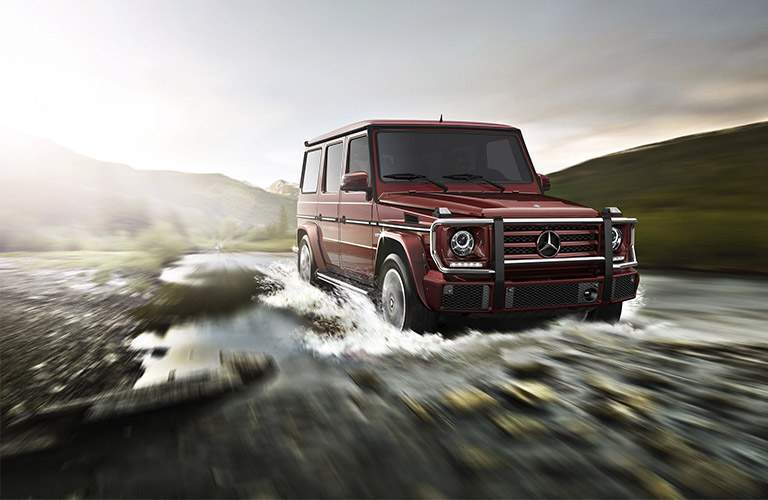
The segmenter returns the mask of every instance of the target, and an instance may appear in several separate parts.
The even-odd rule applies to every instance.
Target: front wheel
[[[600,306],[588,312],[585,319],[590,322],[603,322],[611,324],[619,322],[621,316],[623,303],[619,302]]]
[[[385,320],[400,330],[411,330],[421,333],[428,331],[434,331],[437,321],[437,315],[425,307],[418,296],[407,268],[398,254],[390,254],[384,261],[379,273],[378,288],[379,305],[383,316]]]

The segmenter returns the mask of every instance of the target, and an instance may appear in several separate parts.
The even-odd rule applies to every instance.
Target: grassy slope
[[[554,195],[595,207],[619,206],[626,215],[639,217],[638,252],[641,263],[656,267],[768,273],[768,121],[741,127],[683,137],[597,158],[551,175]]]
[[[194,243],[211,238],[232,239],[231,231],[223,232],[224,227],[235,226],[241,234],[254,227],[269,225],[277,220],[283,211],[289,224],[294,220],[296,200],[255,187],[219,174],[193,174],[180,172],[136,170],[127,166],[94,160],[47,141],[0,129],[0,250],[64,250],[82,248],[90,249],[131,250],[136,246],[120,233],[144,231],[148,224],[174,229]]]

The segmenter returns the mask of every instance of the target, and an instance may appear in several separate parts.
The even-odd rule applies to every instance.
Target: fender
[[[327,268],[327,262],[324,253],[319,245],[320,229],[318,225],[312,221],[302,220],[297,229],[297,244],[300,240],[298,237],[299,231],[303,230],[307,234],[310,244],[310,246],[315,262],[318,271],[325,271]]]
[[[418,234],[410,233],[404,233],[392,231],[381,231],[377,244],[376,254],[374,262],[379,262],[385,258],[385,255],[379,255],[379,251],[384,240],[389,240],[397,244],[402,248],[406,258],[406,265],[408,266],[418,295],[423,304],[427,305],[423,282],[427,266],[426,255],[423,242]],[[376,274],[378,274],[378,269],[375,270]]]

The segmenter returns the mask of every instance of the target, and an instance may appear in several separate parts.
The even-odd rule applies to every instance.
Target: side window
[[[326,149],[325,166],[324,187],[323,192],[331,193],[338,192],[341,183],[342,159],[342,143],[335,143],[337,144],[329,145]]]
[[[346,173],[359,172],[363,172],[368,173],[369,181],[371,177],[370,162],[369,145],[367,137],[364,136],[353,139],[349,142],[348,158]]]
[[[301,192],[304,193],[315,193],[317,190],[318,177],[321,157],[321,149],[317,149],[311,151],[305,152],[303,169],[302,173]]]

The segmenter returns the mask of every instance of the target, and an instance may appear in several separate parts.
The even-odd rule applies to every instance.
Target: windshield
[[[526,162],[519,140],[514,135],[495,132],[477,131],[412,131],[386,131],[377,133],[380,176],[386,182],[412,182],[420,180],[416,176],[445,182],[447,177],[448,181],[472,181],[477,182],[481,179],[499,183],[532,183],[531,172]]]

